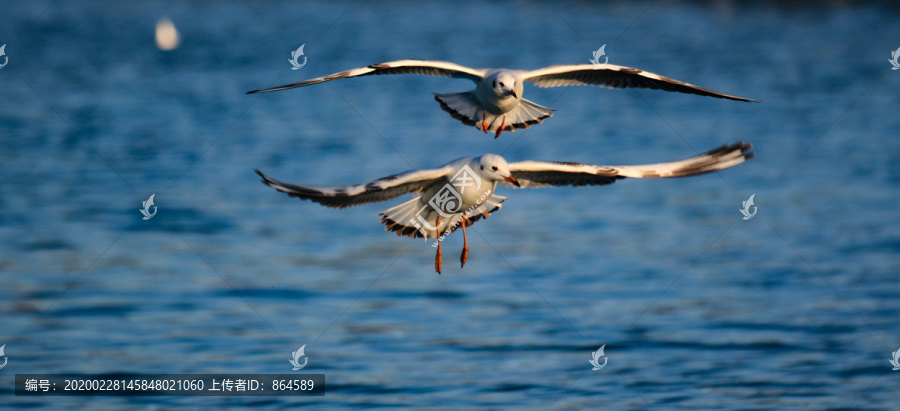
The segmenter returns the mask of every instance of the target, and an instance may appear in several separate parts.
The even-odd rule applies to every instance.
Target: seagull
[[[498,210],[507,198],[496,194],[495,190],[498,185],[523,188],[530,187],[606,185],[625,178],[662,178],[691,176],[730,168],[754,157],[751,144],[738,143],[720,147],[698,156],[681,161],[644,165],[620,166],[606,166],[564,162],[527,161],[509,163],[499,155],[491,154],[457,159],[435,169],[407,171],[362,184],[330,187],[313,187],[290,184],[273,179],[256,170],[263,183],[290,196],[312,201],[328,207],[341,209],[367,203],[382,202],[407,194],[417,194],[415,198],[380,213],[385,229],[410,238],[437,238],[435,269],[440,275],[442,264],[441,239],[462,226],[464,245],[460,258],[461,268],[466,264],[469,247],[467,242],[466,227]]]
[[[757,100],[733,96],[706,89],[638,69],[608,64],[555,65],[535,70],[485,69],[474,69],[450,62],[408,59],[371,65],[308,80],[266,89],[250,91],[246,94],[270,92],[306,86],[339,79],[370,75],[393,74],[418,74],[472,80],[477,85],[474,90],[456,93],[433,93],[441,108],[463,124],[474,127],[485,132],[495,132],[495,139],[504,131],[512,131],[541,123],[547,118],[552,116],[554,110],[534,103],[523,98],[524,82],[530,82],[541,88],[564,86],[597,85],[609,88],[648,88],[742,101],[753,102]]]

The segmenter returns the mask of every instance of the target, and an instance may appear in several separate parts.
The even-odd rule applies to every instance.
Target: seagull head
[[[499,181],[504,180],[509,182],[518,187],[520,186],[519,182],[513,177],[509,169],[508,163],[501,156],[493,154],[484,154],[478,161],[482,177],[486,178],[490,181]]]
[[[519,93],[516,89],[517,87],[517,80],[515,76],[509,73],[504,72],[497,75],[492,84],[492,87],[497,96],[502,98],[512,95],[514,98],[518,98]]]

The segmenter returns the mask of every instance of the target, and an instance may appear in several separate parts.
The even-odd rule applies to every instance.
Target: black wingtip
[[[261,178],[261,183],[268,185],[272,182],[272,180],[258,169],[254,169],[255,173],[258,174]]]
[[[752,143],[745,143],[741,141],[734,145],[736,148],[740,148],[742,156],[746,160],[752,159],[757,155],[752,151],[754,148]]]
[[[245,93],[246,95],[259,93],[262,90],[251,90],[253,91],[249,91]]]
[[[739,141],[731,144],[726,144],[722,146],[712,150],[706,153],[706,155],[718,156],[739,151],[744,158],[749,159],[754,157],[755,155],[752,151],[754,147],[752,143],[744,143],[743,141]]]

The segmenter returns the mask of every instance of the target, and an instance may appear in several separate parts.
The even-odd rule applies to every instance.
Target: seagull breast
[[[497,115],[505,114],[514,109],[519,105],[519,99],[522,95],[522,81],[517,77],[513,71],[504,69],[497,69],[489,72],[477,85],[475,94],[481,104],[485,110],[492,114]],[[510,95],[503,91],[503,87],[498,84],[503,81],[505,88],[513,87],[518,97]],[[505,84],[506,83],[515,83],[513,84]]]

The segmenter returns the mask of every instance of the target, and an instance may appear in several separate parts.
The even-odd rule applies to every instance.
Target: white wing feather
[[[379,179],[368,183],[354,185],[325,187],[309,187],[286,183],[270,178],[258,170],[255,171],[262,177],[263,183],[290,196],[313,201],[328,207],[337,208],[344,208],[367,203],[386,201],[408,193],[419,193],[428,187],[447,179],[452,168],[449,164],[437,169],[425,170],[413,170]]]
[[[563,86],[596,85],[611,88],[648,88],[742,101],[759,101],[720,93],[639,69],[609,64],[603,64],[599,69],[593,64],[581,64],[579,65],[555,65],[531,71],[520,72],[521,78],[543,88]]]
[[[752,145],[740,142],[730,145],[726,145],[690,159],[673,162],[643,165],[621,166],[607,166],[557,162],[526,161],[509,164],[510,173],[519,181],[521,187],[575,186],[612,184],[616,179],[629,178],[661,178],[691,176],[726,169],[742,163],[755,155],[752,151]],[[513,186],[510,182],[502,181],[498,184]]]
[[[452,78],[464,78],[477,82],[481,80],[487,71],[486,69],[475,69],[459,65],[452,62],[408,59],[370,65],[304,81],[261,90],[254,90],[246,93],[250,94],[277,91],[311,85],[333,80],[347,78],[370,75],[393,74],[415,74],[437,76]]]

